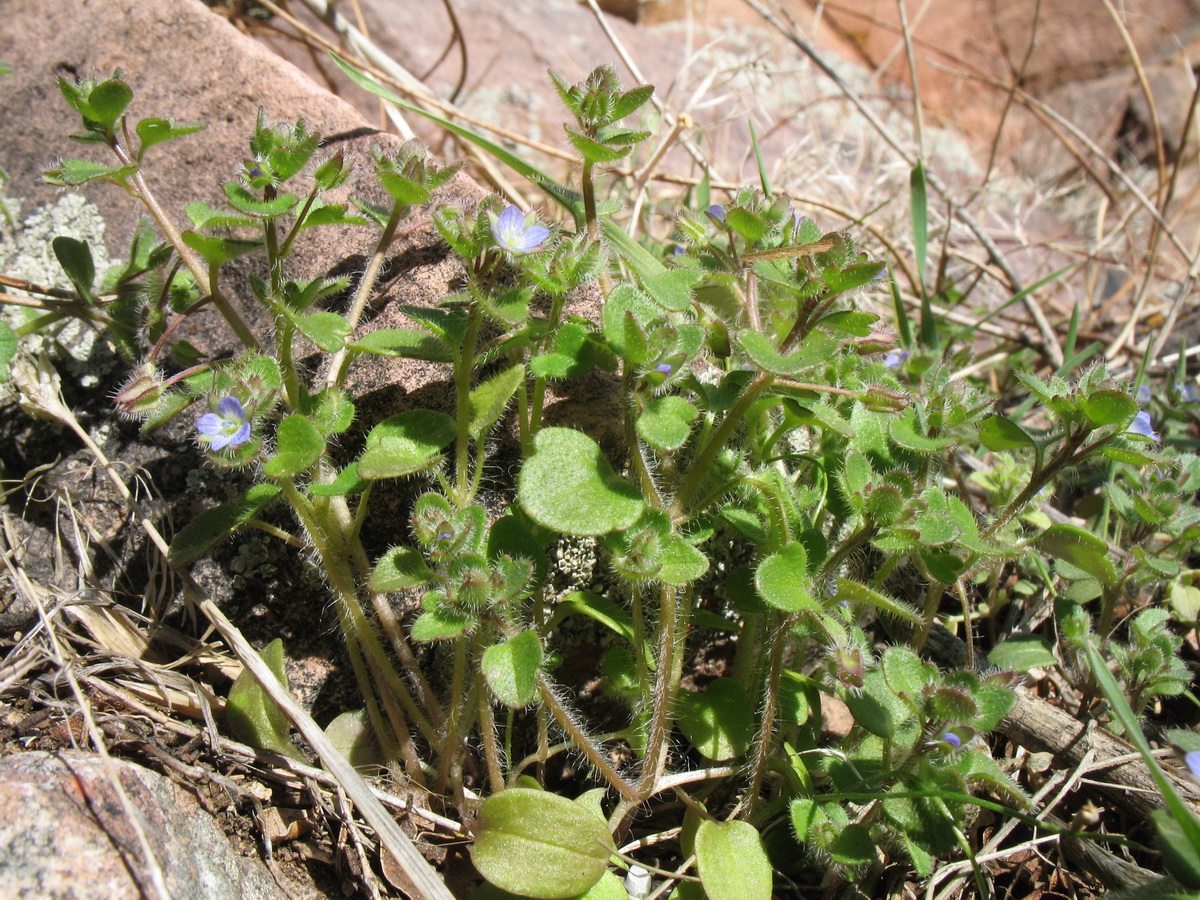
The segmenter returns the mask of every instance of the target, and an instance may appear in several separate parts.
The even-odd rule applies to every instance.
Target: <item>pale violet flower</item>
[[[1136,401],[1140,404],[1144,405],[1150,402],[1151,398],[1151,392],[1149,386],[1143,384],[1138,387],[1136,394]]]
[[[218,401],[217,412],[209,412],[201,417],[195,424],[202,443],[207,443],[211,450],[217,451],[227,448],[234,449],[250,440],[251,427],[242,404],[235,397],[227,396]]]
[[[956,750],[961,748],[962,741],[959,735],[952,731],[947,731],[942,735],[941,740],[950,745]]]
[[[712,204],[707,211],[709,215],[718,220],[723,222],[725,220],[726,214],[724,207],[718,204]]]
[[[669,363],[658,363],[654,368],[654,370],[668,376],[672,374],[673,368]]]
[[[1200,780],[1200,751],[1190,751],[1184,755],[1184,760],[1190,772],[1195,779]]]
[[[527,217],[516,205],[510,205],[493,220],[491,228],[492,233],[501,248],[518,255],[523,255],[538,249],[550,234],[548,229],[534,223],[532,213]]]
[[[1152,423],[1149,413],[1145,411],[1139,411],[1131,422],[1126,431],[1127,434],[1137,435],[1155,441],[1159,440],[1158,434],[1153,430]]]
[[[1180,399],[1183,404],[1188,404],[1200,402],[1200,392],[1194,384],[1188,383],[1182,386],[1180,390]]]
[[[898,369],[910,355],[908,350],[896,349],[887,353],[884,359],[884,365],[890,369]]]

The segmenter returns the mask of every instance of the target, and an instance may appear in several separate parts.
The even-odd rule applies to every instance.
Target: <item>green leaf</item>
[[[304,757],[290,739],[290,723],[279,708],[258,683],[249,669],[243,669],[231,688],[225,711],[231,729],[236,737],[244,743],[261,750],[268,750],[304,762]],[[277,638],[258,653],[284,688],[288,688],[282,639]]]
[[[829,294],[834,295],[853,290],[871,282],[880,276],[885,269],[884,263],[877,262],[851,264],[841,267],[827,267],[821,273],[822,279],[829,289]]]
[[[360,709],[345,712],[337,716],[325,729],[325,734],[331,743],[354,768],[365,771],[377,772],[387,767],[387,761],[379,745],[378,739],[373,730],[366,710]]]
[[[1038,540],[1039,546],[1048,553],[1073,565],[1110,587],[1117,583],[1118,575],[1109,557],[1107,544],[1102,538],[1074,526],[1066,524],[1056,524],[1047,529]]]
[[[513,709],[519,709],[532,702],[537,692],[538,679],[543,659],[543,652],[535,630],[526,629],[509,638],[503,643],[487,647],[482,658],[482,671],[492,691],[501,702]]]
[[[405,412],[385,419],[375,426],[368,435],[365,449],[357,464],[357,470],[360,477],[370,480],[399,477],[428,469],[437,463],[441,451],[453,441],[456,435],[456,426],[453,418],[441,412],[417,409]]]
[[[695,835],[695,851],[699,876],[709,900],[770,900],[772,893],[772,869],[759,833],[750,823],[743,820],[720,822],[706,819],[701,822]]]
[[[352,463],[341,471],[332,482],[324,483],[315,483],[309,486],[309,493],[316,496],[343,496],[361,493],[370,483],[358,476],[356,463]]]
[[[842,578],[836,580],[837,591],[834,595],[839,602],[846,601],[867,604],[893,616],[913,622],[921,622],[920,613],[907,604],[868,587],[856,581]]]
[[[629,153],[631,148],[627,146],[607,146],[567,127],[566,132],[568,140],[579,152],[586,162],[593,163],[610,163],[621,159]]]
[[[471,853],[474,865],[487,881],[501,889],[539,900],[564,900],[586,892],[602,878],[615,845],[605,824],[592,813],[564,797],[544,791],[511,787],[488,798],[481,807],[477,824],[477,838]]]
[[[1080,401],[1080,407],[1094,427],[1100,427],[1119,424],[1124,425],[1129,423],[1138,411],[1137,403],[1131,396],[1120,390],[1098,390],[1082,397]]]
[[[758,215],[744,208],[734,206],[726,210],[725,224],[745,239],[748,245],[755,243],[767,233],[768,226]]]
[[[581,432],[565,428],[543,428],[535,437],[535,450],[524,466],[518,478],[518,500],[525,512],[538,524],[563,533],[585,536],[602,534],[630,527],[643,511],[643,500],[636,488],[616,476],[597,443]]]
[[[202,256],[209,264],[220,264],[262,248],[262,241],[231,238],[208,237],[193,231],[186,231],[181,234],[183,242]]]
[[[224,227],[239,227],[250,226],[254,224],[254,220],[248,217],[234,214],[226,210],[213,208],[203,201],[193,201],[185,206],[185,213],[196,229]]]
[[[227,200],[234,209],[260,219],[272,219],[284,215],[299,203],[299,197],[290,193],[282,193],[269,200],[260,199],[242,185],[235,182],[225,182],[224,189]]]
[[[1058,660],[1044,639],[1035,634],[1014,634],[996,645],[988,654],[988,661],[998,668],[1021,672],[1026,672],[1033,668],[1057,665]]]
[[[741,684],[733,678],[722,677],[712,681],[704,692],[681,690],[677,696],[677,725],[700,754],[711,761],[724,761],[743,755],[753,739],[755,730],[755,704]]]
[[[844,865],[862,865],[874,862],[876,855],[876,846],[868,828],[862,824],[852,823],[843,830],[828,848],[830,855],[835,862]]]
[[[85,110],[81,110],[87,117],[106,126],[112,126],[123,113],[133,98],[133,93],[128,84],[121,80],[111,79],[97,84],[88,95]]]
[[[78,186],[92,181],[105,180],[124,185],[127,178],[139,170],[136,165],[112,167],[99,163],[82,160],[64,160],[56,167],[45,172],[43,178],[49,184],[61,186]]]
[[[1170,812],[1164,809],[1154,809],[1151,815],[1157,830],[1157,847],[1162,855],[1165,868],[1179,883],[1193,890],[1200,889],[1200,848],[1189,840],[1183,829]]]
[[[463,634],[475,624],[474,618],[467,613],[460,610],[436,606],[424,612],[414,621],[411,632],[412,638],[419,642],[431,642],[456,638]]]
[[[848,692],[844,699],[856,723],[871,733],[885,739],[893,737],[899,727],[912,717],[912,710],[896,694],[889,685],[884,673],[879,668],[866,672],[862,689]]]
[[[0,381],[7,380],[10,374],[9,363],[16,352],[18,343],[17,336],[7,322],[0,320]]]
[[[548,625],[548,630],[552,632],[570,614],[583,614],[604,625],[622,637],[632,645],[635,633],[632,618],[629,613],[614,601],[606,596],[585,591],[575,591],[556,604],[553,615]]]
[[[279,496],[281,489],[273,484],[255,484],[237,500],[200,513],[179,532],[171,542],[169,553],[169,563],[175,567],[186,566],[202,555],[238,528],[251,520],[264,508]]]
[[[659,304],[667,309],[678,312],[688,312],[691,308],[692,290],[705,274],[699,269],[682,268],[667,270],[641,279],[646,292]]]
[[[681,397],[672,395],[652,399],[637,418],[635,427],[639,436],[654,448],[663,451],[677,450],[685,444],[691,432],[691,423],[698,415],[698,411],[693,404]]]
[[[751,329],[743,329],[736,334],[737,341],[750,359],[764,371],[783,376],[793,375],[805,369],[828,362],[836,352],[839,345],[838,341],[821,332],[815,331],[809,334],[797,349],[786,356],[781,355],[766,337]]]
[[[389,549],[376,564],[367,583],[370,589],[377,592],[394,592],[429,583],[435,577],[421,553],[413,547],[400,546]]]
[[[488,431],[502,416],[505,408],[524,378],[524,367],[519,364],[503,370],[470,391],[468,404],[469,409],[468,432],[476,442],[482,441]]]
[[[422,329],[395,328],[393,329],[378,329],[367,334],[349,345],[349,350],[393,357],[418,359],[435,362],[453,362],[453,351],[445,340]]]
[[[1025,448],[1036,449],[1036,444],[1033,439],[1021,426],[1009,419],[998,415],[988,416],[983,422],[980,431],[980,441],[986,448],[995,452],[1000,451]]]
[[[701,577],[709,570],[709,558],[678,533],[671,533],[663,540],[658,555],[658,562],[662,565],[656,576],[658,580],[666,584],[681,587]]]
[[[135,130],[140,142],[138,153],[139,161],[147,149],[154,145],[182,137],[200,131],[208,126],[202,123],[177,125],[172,117],[166,118],[148,118],[140,120],[137,124]]]
[[[277,454],[264,465],[264,474],[271,478],[290,478],[309,468],[318,459],[325,448],[324,438],[308,417],[298,414],[291,414],[279,424],[276,433]]]
[[[90,302],[94,300],[93,287],[95,280],[95,267],[90,247],[86,242],[66,236],[59,236],[52,240],[52,249],[61,267],[83,299]]]
[[[642,364],[647,361],[647,349],[644,345],[644,338],[639,339],[638,330],[644,331],[647,325],[662,314],[662,310],[651,300],[635,288],[626,284],[619,284],[612,291],[604,304],[601,315],[603,333],[609,345],[616,354],[636,364]],[[631,324],[637,325],[637,329],[631,331]],[[629,317],[633,318],[633,323],[629,323]]]
[[[326,352],[335,352],[342,349],[346,338],[351,330],[348,322],[343,316],[330,312],[316,312],[309,314],[295,317],[294,321],[300,331],[320,349]]]
[[[791,542],[762,561],[756,572],[755,583],[758,593],[766,603],[775,608],[787,612],[818,611],[821,607],[812,597],[807,569],[807,554],[803,545],[798,542]]]

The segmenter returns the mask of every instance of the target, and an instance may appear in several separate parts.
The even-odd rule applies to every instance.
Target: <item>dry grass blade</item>
[[[746,0],[747,4],[798,48],[828,77],[891,148],[911,167],[917,161],[892,131],[863,100],[856,90],[838,74],[812,45],[794,29],[786,27],[779,17],[757,0]],[[946,201],[952,215],[960,220],[970,231],[996,267],[1003,273],[1009,288],[1014,295],[1020,293],[1024,287],[1022,281],[985,229],[969,211],[951,197],[948,187],[934,173],[926,171],[926,180],[929,186]],[[1032,295],[1027,294],[1021,300],[1037,329],[1046,355],[1055,368],[1063,363],[1063,354],[1054,329]]]
[[[329,740],[323,731],[282,685],[236,627],[205,594],[185,570],[176,573],[183,583],[186,595],[210,620],[230,648],[271,699],[295,726],[348,795],[423,896],[429,900],[454,900],[438,875],[376,798],[362,778]],[[104,470],[125,501],[135,513],[140,525],[164,558],[168,559],[168,544],[141,505],[118,475],[105,454],[81,425],[61,397],[57,375],[49,361],[42,357],[35,363],[22,359],[13,366],[13,380],[20,393],[22,405],[33,414],[57,420],[75,433]]]

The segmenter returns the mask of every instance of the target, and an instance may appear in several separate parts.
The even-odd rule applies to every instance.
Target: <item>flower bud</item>
[[[136,367],[113,398],[118,414],[124,419],[145,419],[157,409],[163,398],[166,390],[163,379],[156,366],[148,362],[143,362]]]

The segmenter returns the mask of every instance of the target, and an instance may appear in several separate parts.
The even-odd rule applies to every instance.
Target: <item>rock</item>
[[[128,798],[144,818],[143,829],[172,900],[274,900],[286,897],[262,861],[239,856],[214,820],[191,795],[166,778],[140,766],[117,759],[107,763],[97,755],[75,751],[21,753],[0,759],[0,866],[8,896],[52,898],[86,897],[92,900],[159,896],[152,884],[139,839],[108,774],[115,771]]]

